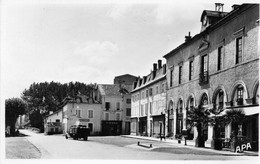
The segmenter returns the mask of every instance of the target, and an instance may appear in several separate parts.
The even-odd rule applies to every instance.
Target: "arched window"
[[[219,90],[219,91],[216,96],[214,101],[215,101],[214,105],[215,109],[219,109],[219,110],[223,109],[224,105],[224,94],[223,90]]]
[[[238,85],[236,88],[235,93],[234,91],[233,104],[235,106],[239,106],[244,104],[244,91],[245,91],[243,86],[242,85]]]
[[[182,113],[182,112],[183,108],[182,110],[183,104],[183,102],[180,98],[178,105],[178,113]]]
[[[201,101],[201,105],[204,105],[202,106],[207,105],[208,105],[208,97],[206,93],[205,92],[202,96]]]

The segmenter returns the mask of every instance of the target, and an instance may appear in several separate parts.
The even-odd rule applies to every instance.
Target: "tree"
[[[50,111],[54,112],[58,110],[62,102],[66,97],[70,97],[74,98],[76,95],[80,93],[89,97],[92,97],[92,94],[95,89],[96,84],[86,84],[78,82],[73,82],[62,84],[58,82],[55,82],[51,81],[53,82],[48,82],[34,83],[30,85],[29,89],[25,89],[22,94],[22,98],[28,105],[28,109],[26,112],[29,116],[31,125],[40,129],[43,131],[43,118],[47,115],[48,115]]]
[[[231,123],[233,124],[232,129],[232,137],[231,148],[234,149],[235,145],[238,140],[238,135],[240,131],[239,130],[239,126],[240,126],[246,121],[246,117],[244,111],[241,109],[230,109],[232,110],[227,110],[225,114],[223,115],[224,119],[224,123],[227,125]],[[241,134],[242,136],[242,131]]]
[[[19,115],[23,115],[24,114],[27,107],[26,103],[21,99],[19,98],[13,98],[5,100],[5,120],[6,126],[10,126],[10,133],[11,135],[15,135],[15,124]]]
[[[191,122],[191,125],[196,127],[197,128],[198,136],[197,135],[195,146],[198,147],[205,147],[205,137],[203,133],[204,127],[205,129],[210,121],[210,119],[209,115],[210,115],[209,111],[204,108],[200,106],[198,107],[194,107],[189,111],[188,112],[187,120]]]

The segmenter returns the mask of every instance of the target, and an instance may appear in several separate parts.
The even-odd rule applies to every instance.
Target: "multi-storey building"
[[[90,134],[93,135],[97,135],[101,134],[101,114],[102,116],[101,103],[97,101],[96,101],[92,98],[79,94],[74,98],[70,98],[68,97],[64,99],[60,106],[60,109],[52,113],[52,112],[47,116],[46,116],[44,120],[45,124],[45,131],[46,133],[51,132],[55,132],[60,131],[59,128],[61,128],[63,132],[64,133],[68,132],[70,127],[73,125],[85,125],[90,128]]]
[[[187,111],[194,106],[202,106],[207,109],[226,110],[234,108],[243,109],[246,116],[250,119],[240,127],[243,136],[245,136],[252,142],[258,143],[259,102],[259,43],[258,39],[259,33],[259,4],[251,4],[233,5],[233,10],[227,13],[223,12],[223,4],[216,4],[216,11],[212,11],[204,10],[201,16],[201,32],[193,37],[187,36],[185,42],[164,56],[167,61],[167,109],[169,113],[167,129],[167,133],[177,134],[184,130],[189,129],[196,139],[197,134],[195,129],[190,128],[190,124],[186,121],[187,115]],[[214,131],[212,127],[210,126],[204,128],[204,133],[207,137],[206,142],[210,144],[212,140]],[[224,138],[230,138],[232,129],[232,124],[221,129],[221,136]]]
[[[136,135],[157,136],[160,134],[164,135],[165,133],[166,99],[166,64],[162,65],[162,61],[158,59],[158,69],[156,63],[153,64],[153,69],[149,75],[142,77],[144,78],[139,78],[135,81],[133,85],[132,96],[132,102],[131,123],[131,134]]]
[[[124,75],[115,77],[114,82],[114,84],[100,84],[97,86],[97,90],[94,96],[97,101],[101,102],[102,106],[101,123],[102,135],[111,135],[130,134],[130,130],[131,104],[131,90],[132,84],[136,79],[136,77],[128,74]]]

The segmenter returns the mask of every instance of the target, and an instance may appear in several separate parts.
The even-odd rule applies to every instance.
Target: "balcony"
[[[209,80],[208,71],[206,71],[200,74],[199,75],[199,84],[202,85],[208,84]]]

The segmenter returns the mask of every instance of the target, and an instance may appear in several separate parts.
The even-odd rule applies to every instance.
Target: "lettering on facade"
[[[243,144],[237,146],[235,152],[238,153],[243,152],[245,150],[252,149],[250,142],[249,143]]]

